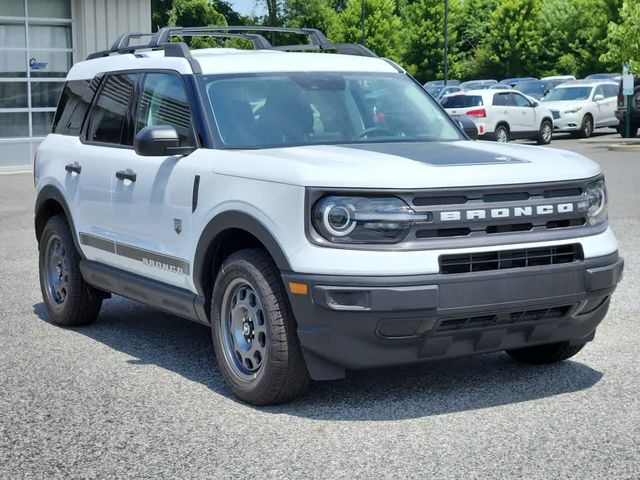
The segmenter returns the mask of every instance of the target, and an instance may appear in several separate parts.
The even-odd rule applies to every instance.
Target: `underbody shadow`
[[[285,414],[322,420],[353,421],[385,421],[424,417],[518,403],[584,390],[596,384],[602,377],[601,373],[577,361],[567,361],[553,365],[535,366],[518,363],[502,352],[418,364],[409,366],[354,372],[349,372],[347,379],[330,382],[314,382],[308,393],[289,404],[260,408],[264,413]],[[190,380],[203,384],[218,394],[234,399],[216,366],[209,328],[175,317],[118,297],[105,302],[98,320],[89,326],[72,329],[77,332],[135,358],[126,362],[134,364],[151,364],[174,372]],[[42,303],[34,305],[34,313],[44,320],[50,322]]]

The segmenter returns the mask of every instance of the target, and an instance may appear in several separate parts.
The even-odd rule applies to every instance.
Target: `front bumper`
[[[582,120],[584,116],[584,112],[580,112],[571,114],[564,114],[563,112],[559,112],[559,118],[555,118],[556,115],[554,115],[553,123],[554,125],[554,132],[568,132],[577,131],[581,129],[582,125]]]
[[[583,343],[592,339],[596,328],[607,312],[610,297],[622,276],[624,261],[615,254],[568,264],[532,267],[462,274],[441,274],[401,277],[352,277],[282,273],[285,286],[292,282],[304,283],[309,286],[307,295],[288,294],[298,327],[298,334],[310,375],[317,380],[343,378],[347,369],[359,369],[411,363],[419,361],[510,349],[533,345],[566,341]]]

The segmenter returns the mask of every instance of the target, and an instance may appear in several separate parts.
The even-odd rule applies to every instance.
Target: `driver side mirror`
[[[593,100],[594,102],[598,102],[599,101],[604,100],[604,95],[602,94],[596,94],[595,96],[594,94]]]
[[[175,127],[167,125],[155,125],[145,127],[138,132],[134,139],[134,149],[137,154],[143,156],[159,156],[182,155],[188,155],[194,151],[196,147],[179,147],[180,138]]]

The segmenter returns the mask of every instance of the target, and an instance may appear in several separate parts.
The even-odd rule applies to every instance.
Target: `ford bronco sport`
[[[73,66],[68,75],[51,131],[37,150],[34,168],[36,188],[35,231],[39,246],[40,281],[45,307],[54,323],[69,327],[94,322],[104,300],[114,293],[210,326],[217,362],[230,388],[241,400],[260,405],[289,401],[304,391],[310,380],[342,379],[347,371],[502,350],[522,362],[543,363],[567,360],[593,339],[624,267],[607,220],[607,193],[600,167],[576,153],[539,147],[471,141],[419,84],[398,66],[357,45],[331,43],[317,30],[277,29],[309,36],[309,44],[275,47],[255,28],[177,28],[163,28],[144,43],[142,34],[125,34],[109,49]],[[207,48],[194,51],[171,37],[194,35],[251,41],[254,49]]]

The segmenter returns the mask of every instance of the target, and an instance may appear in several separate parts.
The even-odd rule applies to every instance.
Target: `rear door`
[[[618,89],[616,85],[610,84],[605,84],[597,88],[594,96],[600,93],[604,96],[604,99],[597,101],[599,113],[600,113],[600,121],[597,126],[609,126],[618,124],[615,114],[617,107],[617,97]]]
[[[113,161],[113,175],[114,179],[112,197],[113,210],[119,232],[118,249],[118,265],[130,272],[182,287],[187,287],[191,266],[189,265],[193,196],[196,175],[206,168],[193,154],[189,156],[140,156],[133,150]],[[140,74],[129,142],[133,143],[133,136],[146,126],[163,125],[173,126],[178,132],[181,146],[197,146],[185,83],[179,73],[164,71],[155,71]]]
[[[130,113],[136,74],[109,74],[104,76],[88,116],[85,129],[80,138],[81,143],[69,159],[70,164],[81,166],[81,172],[78,176],[77,195],[73,209],[78,216],[77,227],[83,251],[88,258],[112,265],[116,263],[115,240],[118,234],[118,222],[114,217],[111,205],[113,164],[121,158],[131,156],[133,150],[131,144],[126,139],[130,121]]]
[[[514,116],[522,132],[530,132],[537,131],[539,127],[536,117],[533,105],[528,99],[519,93],[513,91],[511,94],[515,107],[513,118]]]

